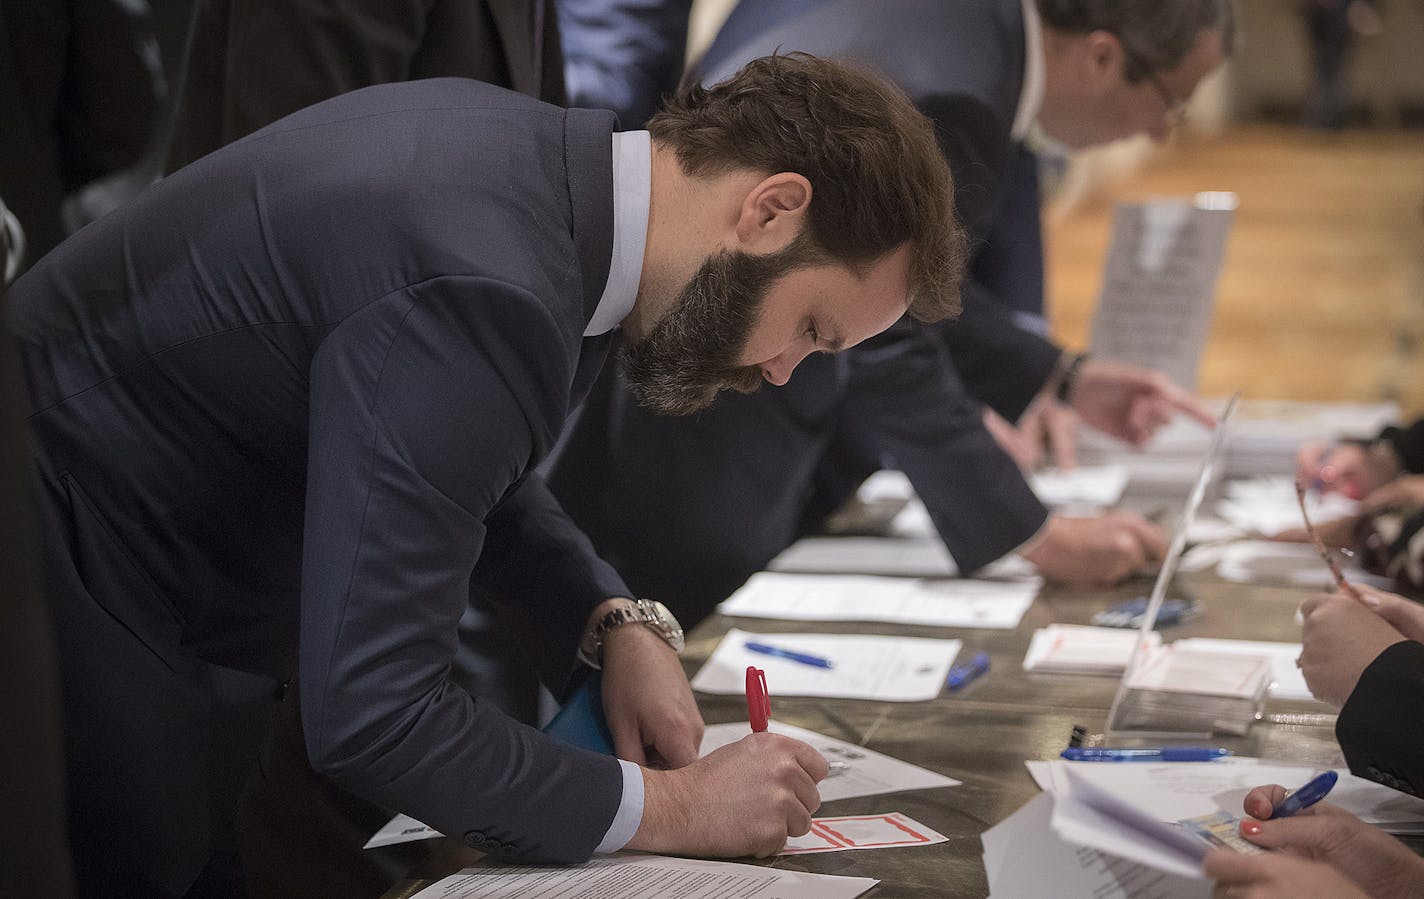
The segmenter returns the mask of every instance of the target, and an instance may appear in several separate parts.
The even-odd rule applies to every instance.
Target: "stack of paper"
[[[982,580],[930,580],[854,575],[804,575],[764,572],[756,574],[718,608],[724,615],[818,621],[877,621],[946,627],[1015,628],[1042,586],[1039,578],[1000,581]]]
[[[837,697],[889,701],[923,701],[938,696],[962,641],[907,637],[816,634],[753,634],[732,628],[691,682],[693,688],[707,693],[740,695],[746,691],[746,667],[753,666],[764,669],[773,704],[777,695]],[[785,652],[825,659],[831,667],[822,667],[748,649],[748,643],[768,645]]]
[[[1024,671],[1105,675],[1119,675],[1125,670],[1139,636],[1138,631],[1115,628],[1053,624],[1034,633],[1023,663]],[[1146,639],[1148,647],[1160,644],[1160,634],[1154,630]]]
[[[1219,731],[1243,735],[1259,714],[1271,680],[1271,663],[1264,655],[1207,652],[1172,644],[1151,649],[1128,676],[1127,691],[1118,710],[1115,729],[1172,731],[1191,733]]]
[[[1277,699],[1306,700],[1311,699],[1312,695],[1296,662],[1302,651],[1302,644],[1207,638],[1183,638],[1171,644],[1179,648],[1216,653],[1225,653],[1265,657],[1269,662],[1271,671],[1270,696]]]

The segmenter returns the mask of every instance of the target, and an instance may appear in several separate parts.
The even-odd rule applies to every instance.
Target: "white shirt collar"
[[[612,133],[613,185],[613,240],[609,274],[603,294],[584,332],[585,337],[603,334],[618,326],[632,310],[640,281],[646,242],[651,190],[651,139],[647,130]]]
[[[1021,141],[1027,136],[1039,113],[1045,93],[1045,65],[1042,26],[1035,0],[1022,0],[1025,37],[1025,68],[1021,92],[1011,131],[1014,140]]]

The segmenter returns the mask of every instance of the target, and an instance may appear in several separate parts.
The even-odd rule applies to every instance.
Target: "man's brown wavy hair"
[[[771,174],[790,171],[806,177],[812,186],[806,234],[819,261],[836,261],[859,273],[907,242],[912,246],[909,314],[928,323],[954,317],[960,311],[959,288],[967,254],[966,239],[954,213],[952,179],[931,123],[895,85],[868,69],[795,51],[753,60],[729,79],[708,87],[685,83],[648,124],[652,138],[673,148],[683,170],[691,176],[714,176],[742,168]]]

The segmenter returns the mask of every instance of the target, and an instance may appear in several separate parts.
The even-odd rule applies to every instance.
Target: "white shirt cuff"
[[[619,851],[632,839],[641,823],[644,809],[644,783],[640,767],[634,763],[619,758],[622,774],[622,796],[618,810],[604,838],[595,850],[596,853],[611,853]]]

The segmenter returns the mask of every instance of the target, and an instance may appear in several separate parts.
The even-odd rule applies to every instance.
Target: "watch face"
[[[679,652],[685,647],[685,641],[683,629],[677,619],[665,605],[655,600],[643,600],[647,605],[651,607],[655,615],[660,619],[659,626],[667,640],[674,650]]]

